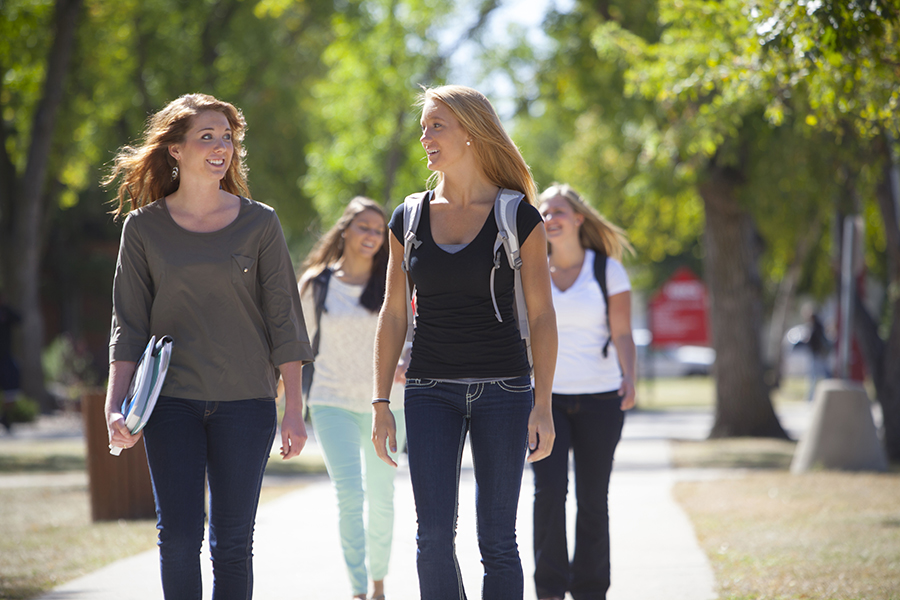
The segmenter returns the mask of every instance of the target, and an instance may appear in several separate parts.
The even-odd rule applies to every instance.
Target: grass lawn
[[[59,484],[18,487],[0,484],[0,526],[4,534],[0,537],[0,598],[14,600],[34,598],[65,582],[95,570],[118,559],[155,548],[156,542],[155,520],[123,520],[116,522],[92,522],[89,490],[83,479],[79,482],[64,481]],[[86,468],[84,443],[79,439],[23,440],[13,442],[4,437],[0,450],[0,476],[62,474],[83,474]],[[279,485],[264,486],[260,501],[264,503],[303,486],[304,474],[325,472],[320,455],[311,454],[283,462],[277,455],[270,461],[269,472],[278,475]]]
[[[672,493],[691,518],[699,541],[713,567],[721,600],[793,600],[810,599],[833,600],[898,600],[900,593],[900,473],[878,474],[823,472],[794,475],[782,470],[758,470],[741,477],[699,482],[678,482]]]
[[[637,398],[637,406],[642,409],[653,410],[664,410],[668,408],[712,408],[715,403],[715,386],[711,377],[699,377],[643,379],[638,381],[636,386]],[[772,392],[773,403],[777,406],[781,403],[804,402],[808,387],[806,378],[790,378],[784,380],[780,388]]]
[[[736,475],[710,480],[676,482],[672,494],[690,517],[700,543],[709,558],[715,574],[720,600],[900,600],[900,468],[885,474],[821,471],[792,476],[789,469],[796,443],[782,440],[740,438],[697,442],[681,441],[673,443],[673,462],[677,468],[704,469],[739,469]],[[677,398],[712,398],[712,384],[701,380],[684,380],[659,385],[658,403]],[[806,381],[796,380],[787,382],[773,397],[774,404],[805,401]]]
[[[156,535],[155,522],[149,520],[91,523],[90,502],[86,486],[47,486],[39,487],[0,489],[0,520],[3,524],[4,535],[0,539],[0,597],[11,599],[32,598],[60,584],[101,567],[121,557],[131,555],[154,547]]]

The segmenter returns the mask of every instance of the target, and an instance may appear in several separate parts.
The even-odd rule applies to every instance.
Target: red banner
[[[708,294],[704,283],[689,269],[682,267],[675,272],[651,298],[649,305],[649,326],[652,336],[652,345],[657,346],[672,344],[709,346],[711,342],[708,320],[709,305]]]

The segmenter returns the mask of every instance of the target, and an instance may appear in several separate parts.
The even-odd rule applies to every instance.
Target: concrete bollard
[[[859,471],[886,471],[888,467],[886,456],[878,436],[872,415],[870,401],[862,385],[857,382],[835,379],[819,381],[816,387],[813,400],[813,413],[810,425],[797,447],[791,465],[791,472],[796,474],[815,469],[825,469]]]

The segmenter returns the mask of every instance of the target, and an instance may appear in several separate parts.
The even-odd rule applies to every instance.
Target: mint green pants
[[[372,414],[355,412],[331,406],[311,405],[310,414],[316,438],[322,450],[328,472],[336,492],[339,510],[339,533],[353,595],[367,594],[369,578],[381,581],[387,574],[391,551],[394,513],[393,502],[395,469],[378,458],[371,440],[372,428]],[[398,452],[403,450],[406,438],[404,410],[392,409],[396,420]],[[364,503],[368,503],[366,519],[364,513]],[[396,462],[398,455],[391,453]],[[366,561],[368,556],[368,575]]]

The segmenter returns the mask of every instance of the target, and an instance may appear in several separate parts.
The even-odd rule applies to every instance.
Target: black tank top
[[[498,379],[530,374],[527,355],[514,318],[514,274],[504,254],[495,277],[495,291],[502,322],[496,318],[491,297],[490,275],[493,264],[493,246],[499,230],[492,210],[482,228],[473,241],[455,253],[446,252],[433,241],[430,224],[430,207],[427,201],[423,205],[421,217],[416,234],[422,245],[411,250],[410,263],[411,275],[416,288],[418,313],[411,357],[407,378],[450,379]],[[517,230],[521,246],[531,232],[543,219],[535,207],[523,201],[517,212]],[[391,215],[390,228],[394,236],[403,244],[403,204]]]

